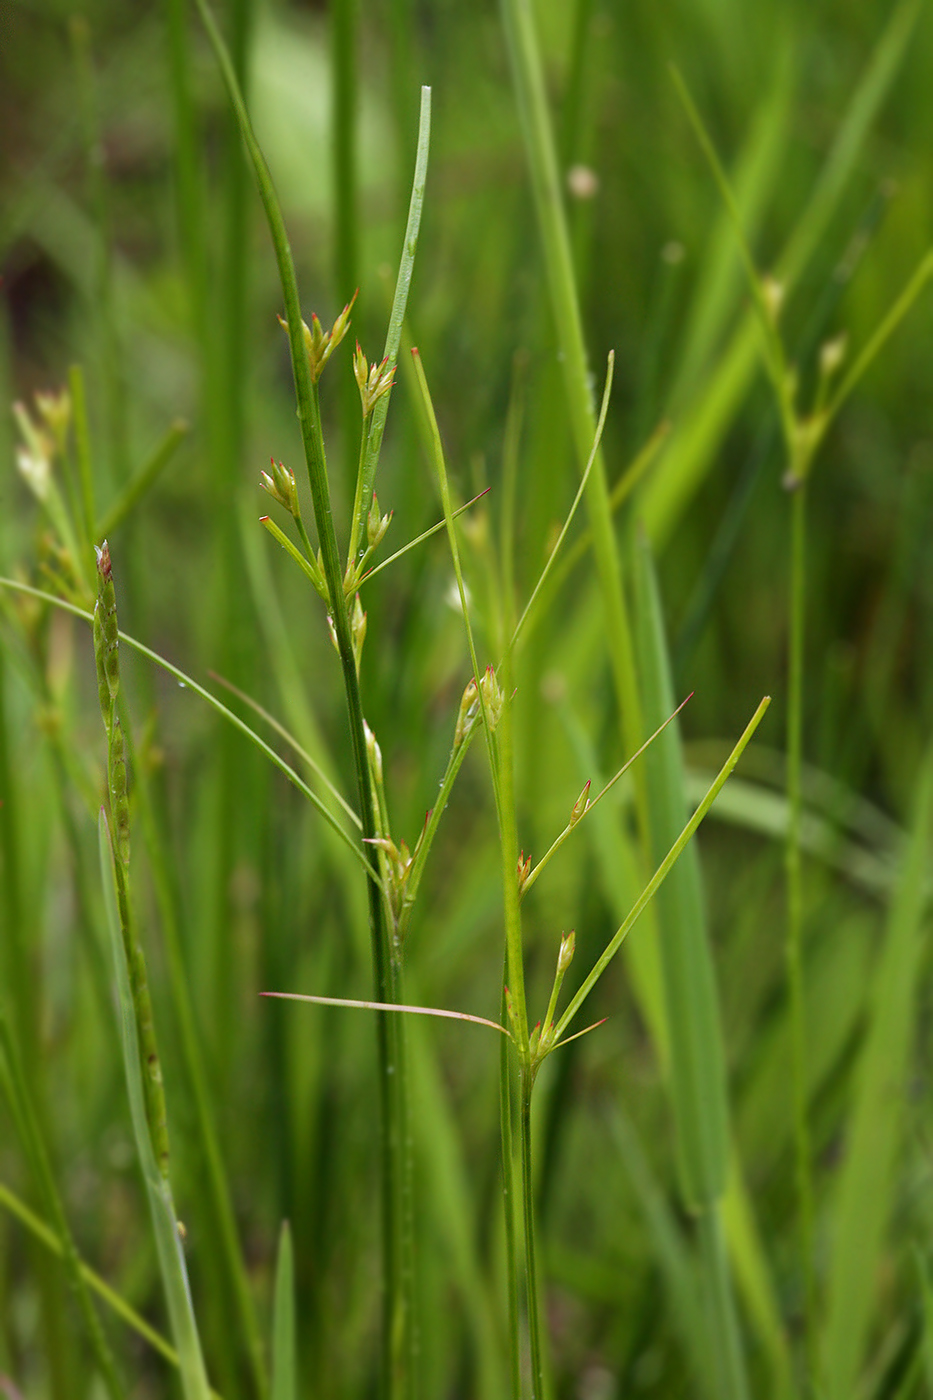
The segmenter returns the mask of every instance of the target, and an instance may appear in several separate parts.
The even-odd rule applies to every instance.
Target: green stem
[[[500,1121],[501,1157],[509,1328],[509,1347],[511,1400],[521,1400],[521,1342],[516,1245],[513,1148],[512,1140],[511,1071],[508,1037],[502,1036],[500,1044]],[[508,1027],[507,1007],[503,990],[500,1012],[502,1026]]]
[[[531,1400],[543,1400],[544,1392],[539,1303],[535,1245],[534,1199],[531,1148],[531,1101],[534,1073],[530,1066],[523,1066],[521,1072],[520,1103],[522,1183],[528,1321],[531,1367]]]
[[[376,812],[365,741],[363,713],[329,490],[318,400],[305,348],[299,294],[291,249],[272,179],[250,121],[233,67],[206,0],[195,0],[213,46],[253,169],[276,255],[287,321],[297,406],[325,577],[328,585],[346,695],[364,843],[377,836]],[[382,1162],[385,1301],[383,1340],[383,1372],[389,1396],[399,1400],[411,1394],[414,1380],[411,1367],[414,1290],[412,1261],[396,1243],[405,1240],[406,1188],[408,1145],[403,1129],[407,1088],[403,1078],[403,1038],[384,1012],[377,1018],[382,1112]],[[371,878],[367,879],[376,1001],[393,1001],[392,953],[377,869],[369,854],[371,847],[364,844]],[[426,89],[423,95],[418,170],[426,168],[429,96]],[[410,277],[415,241],[407,237],[403,260]]]
[[[407,223],[384,351],[387,368],[396,366],[415,258],[426,185],[431,119],[431,88],[422,86],[417,152]],[[360,540],[365,534],[366,519],[371,501],[391,391],[378,400],[364,430],[366,434],[358,496],[358,513],[351,524],[351,547],[347,558],[353,561]]]
[[[788,667],[787,732],[787,791],[788,819],[785,858],[787,893],[786,961],[790,997],[796,1189],[798,1201],[800,1245],[808,1344],[812,1351],[815,1337],[815,1286],[813,1252],[813,1206],[811,1164],[812,1159],[807,1107],[807,1058],[802,950],[803,904],[801,850],[802,790],[802,721],[806,576],[805,572],[806,481],[801,481],[793,492],[791,506],[790,615]]]
[[[331,146],[334,198],[334,270],[338,294],[347,300],[359,285],[359,225],[357,187],[358,183],[356,134],[357,118],[357,52],[358,0],[334,0],[330,5],[332,72]],[[340,386],[341,410],[345,457],[349,471],[352,460],[350,449],[359,421],[359,397],[352,377],[342,378]]]

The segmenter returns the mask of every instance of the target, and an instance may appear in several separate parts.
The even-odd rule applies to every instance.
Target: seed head
[[[381,542],[391,521],[393,512],[380,517],[379,504],[376,494],[374,491],[371,506],[367,519],[367,542],[370,549],[375,549]]]
[[[263,471],[260,476],[260,485],[272,498],[285,507],[296,520],[301,516],[294,473],[281,462],[276,463],[274,458],[270,458],[271,474]]]
[[[387,356],[381,363],[370,366],[357,341],[353,363],[354,373],[360,392],[363,417],[365,421],[370,415],[377,401],[391,390],[394,385],[394,366],[390,366]]]
[[[487,666],[486,671],[480,681],[480,688],[485,706],[487,720],[490,730],[494,731],[500,718],[504,699],[503,693],[497,680],[492,666]]]
[[[566,936],[562,936],[557,965],[557,975],[562,978],[569,967],[574,955],[575,945],[575,931],[571,930]]]
[[[325,332],[316,313],[312,314],[312,324],[310,329],[306,322],[302,321],[303,336],[311,374],[312,382],[318,383],[324,366],[345,335],[350,323],[350,312],[358,294],[358,290],[336,319],[330,331]],[[280,323],[288,333],[288,322],[279,316]]]
[[[477,689],[474,679],[471,677],[465,688],[461,699],[454,737],[454,749],[458,748],[472,726],[479,709]]]

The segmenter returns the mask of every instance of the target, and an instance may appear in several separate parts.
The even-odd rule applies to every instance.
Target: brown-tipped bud
[[[349,314],[358,294],[358,290],[336,319],[330,331],[325,332],[317,315],[313,313],[311,328],[302,320],[303,335],[312,381],[317,383],[328,359],[344,337],[349,325]],[[280,315],[279,322],[288,333],[288,323]]]
[[[370,366],[357,341],[354,357],[354,372],[360,393],[363,418],[367,420],[377,401],[391,390],[394,385],[394,366],[390,366],[387,356],[381,363]]]
[[[274,458],[270,458],[271,474],[264,471],[260,473],[260,486],[274,499],[286,508],[295,519],[301,517],[294,474],[280,462],[276,463]]]
[[[339,345],[345,336],[350,324],[350,313],[359,293],[359,288],[357,288],[350,300],[336,319],[329,334],[329,353]]]
[[[383,766],[381,749],[372,730],[364,718],[364,735],[370,767],[377,785],[381,786],[383,782]]]
[[[393,512],[390,512],[384,516],[380,516],[379,505],[376,494],[374,491],[371,506],[367,519],[367,541],[369,548],[374,549],[381,543],[391,521]]]
[[[500,718],[504,699],[502,690],[496,678],[494,670],[491,666],[487,666],[486,670],[480,681],[480,687],[485,707],[486,717],[490,730],[494,731]]]
[[[458,748],[469,731],[479,711],[477,688],[472,676],[464,690],[461,700],[454,736],[454,748]]]
[[[588,780],[572,809],[569,824],[571,828],[577,823],[589,807],[588,794],[591,784],[591,780]]]
[[[518,860],[517,872],[518,890],[520,896],[523,891],[531,871],[531,856],[525,858],[523,849]]]
[[[539,1047],[539,1043],[541,1036],[541,1022],[538,1020],[529,1037],[529,1051],[531,1056],[534,1057]]]
[[[367,382],[368,372],[368,362],[357,339],[353,356],[353,367],[354,375],[359,389],[362,395]]]
[[[557,976],[562,978],[569,967],[574,955],[575,947],[575,931],[571,930],[568,935],[562,936],[557,965]]]

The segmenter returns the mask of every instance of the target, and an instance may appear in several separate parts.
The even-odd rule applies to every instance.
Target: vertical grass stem
[[[804,479],[794,489],[791,502],[791,534],[787,724],[787,789],[788,817],[785,863],[787,887],[787,924],[785,952],[790,996],[796,1192],[798,1205],[800,1247],[808,1344],[811,1357],[815,1357],[815,1287],[813,1249],[813,1205],[810,1138],[807,1105],[807,1062],[802,945],[803,929],[803,905],[801,851],[802,797],[801,793],[804,638],[806,606],[805,549],[807,483]]]

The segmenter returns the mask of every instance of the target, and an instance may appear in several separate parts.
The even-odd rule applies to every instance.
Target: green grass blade
[[[678,1135],[681,1184],[685,1200],[692,1209],[700,1209],[722,1195],[725,1188],[728,1135],[724,1060],[715,977],[708,942],[699,858],[693,844],[683,854],[658,895],[657,910],[661,928],[662,963],[671,1041],[671,1084]],[[645,723],[653,729],[674,709],[659,600],[646,544],[639,543],[636,600]],[[644,766],[651,824],[653,861],[657,863],[682,828],[686,802],[679,730],[673,725],[662,732],[645,754]]]
[[[709,1341],[702,1307],[695,1261],[661,1184],[654,1174],[633,1127],[618,1106],[612,1106],[607,1116],[610,1133],[640,1206],[653,1242],[655,1255],[662,1272],[678,1329],[698,1379],[702,1381],[710,1372]]]
[[[787,1336],[782,1320],[775,1286],[747,1187],[741,1175],[738,1160],[733,1152],[726,1192],[722,1200],[721,1217],[737,1287],[750,1321],[769,1359],[773,1381],[773,1394],[777,1397],[793,1396],[791,1361]]]
[[[293,1251],[289,1222],[284,1220],[280,1231],[273,1306],[272,1382],[271,1400],[297,1400],[297,1381],[296,1331]]]
[[[113,503],[102,516],[93,533],[92,540],[107,538],[124,520],[153,485],[178,448],[188,432],[188,424],[180,419],[173,422],[150,456],[126,485]]]
[[[915,1022],[921,949],[921,927],[926,901],[925,887],[933,828],[933,754],[927,754],[917,792],[913,832],[887,926],[886,937],[875,976],[870,1027],[858,1066],[854,1104],[834,1213],[832,1258],[829,1272],[823,1370],[826,1400],[848,1400],[855,1392],[874,1313],[879,1264],[893,1204],[892,1186]]]
[[[573,441],[581,474],[585,469],[596,435],[596,408],[588,364],[561,183],[532,6],[525,0],[501,0],[500,8],[508,44],[514,86],[521,119],[545,268],[547,291],[559,346],[559,356]],[[621,581],[621,569],[614,531],[603,453],[596,451],[586,490],[595,558],[605,616],[609,654],[626,747],[632,752],[641,740],[640,710],[630,624]]]
[[[699,1212],[715,1391],[722,1399],[747,1396],[747,1384],[724,1246],[719,1207],[726,1188],[728,1145],[728,1116],[725,1063],[716,982],[708,940],[699,856],[693,843],[682,854],[658,893],[661,956],[670,1042],[670,1089],[676,1126],[681,1187],[687,1208]],[[647,542],[641,540],[636,555],[636,614],[645,722],[650,728],[660,724],[673,708],[673,696],[661,610]],[[644,764],[653,860],[658,861],[678,835],[686,806],[682,755],[678,729],[672,725],[663,731],[648,750]]]
[[[88,1291],[88,1284],[82,1272],[76,1246],[70,1229],[31,1095],[6,1016],[0,1010],[0,1081],[25,1152],[51,1218],[55,1221],[60,1249],[69,1281],[77,1299],[93,1353],[111,1400],[120,1400],[123,1388],[117,1374],[112,1354]]]
[[[573,1018],[673,868],[688,843],[712,807],[761,721],[771,702],[771,697],[765,696],[705,795],[633,905],[622,923],[573,998],[555,1028],[555,1040],[561,1039]]]
[[[210,1394],[188,1280],[186,1265],[169,1183],[163,1176],[156,1161],[148,1124],[143,1078],[139,1054],[139,1035],[122,930],[118,910],[116,880],[110,833],[102,810],[99,821],[99,843],[102,881],[119,1004],[122,1050],[135,1142],[149,1203],[160,1269],[179,1366],[185,1400],[209,1400]]]
[[[416,161],[407,224],[384,351],[387,367],[393,367],[397,361],[409,291],[412,278],[426,184],[431,122],[431,88],[422,86]],[[365,532],[366,517],[369,512],[391,391],[378,400],[369,421],[357,496],[358,510],[352,525],[352,546],[349,557],[355,557],[357,543]]]

